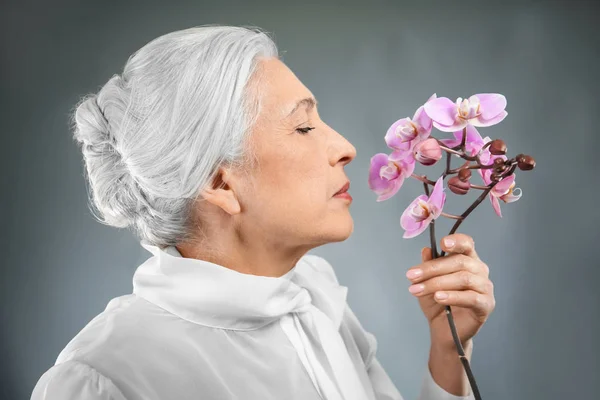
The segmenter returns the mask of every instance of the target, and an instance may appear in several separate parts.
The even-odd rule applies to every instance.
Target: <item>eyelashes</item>
[[[307,127],[303,128],[297,128],[296,131],[302,134],[306,134],[311,130],[315,129],[315,127]]]

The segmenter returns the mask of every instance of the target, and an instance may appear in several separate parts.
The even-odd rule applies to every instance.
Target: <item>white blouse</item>
[[[138,267],[133,276],[133,293],[113,298],[104,311],[93,318],[62,350],[53,366],[40,377],[31,396],[31,400],[187,400],[267,399],[288,400],[404,400],[376,357],[377,341],[374,335],[364,329],[346,302],[347,288],[339,284],[333,268],[324,258],[310,254],[304,255],[289,272],[280,277],[267,277],[241,273],[207,261],[182,257],[174,246],[163,249],[141,241],[141,245],[154,255]],[[419,396],[420,400],[473,400],[473,395],[463,397],[450,394],[437,385],[426,367]]]

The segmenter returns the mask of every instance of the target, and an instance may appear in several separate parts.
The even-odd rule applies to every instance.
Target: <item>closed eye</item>
[[[296,131],[303,134],[306,134],[311,130],[315,129],[315,127],[307,127],[303,128],[297,128]]]

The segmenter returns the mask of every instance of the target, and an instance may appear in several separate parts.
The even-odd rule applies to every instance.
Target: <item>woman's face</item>
[[[349,211],[350,201],[333,196],[348,180],[343,167],[356,157],[356,148],[320,118],[317,105],[313,105],[314,96],[284,63],[274,57],[261,60],[261,69],[257,83],[261,92],[261,109],[251,137],[256,156],[257,166],[244,176],[232,177],[229,183],[239,204],[239,211],[233,205],[229,210],[240,232],[248,240],[260,240],[279,249],[309,249],[330,242],[342,241],[349,237],[353,230],[353,221]],[[305,133],[296,129],[315,128]]]

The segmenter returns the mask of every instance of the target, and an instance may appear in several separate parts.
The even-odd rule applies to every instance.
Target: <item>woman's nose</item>
[[[356,149],[348,140],[338,133],[339,140],[339,144],[337,147],[338,151],[335,157],[335,163],[342,162],[343,165],[345,165],[352,161],[356,156]]]

